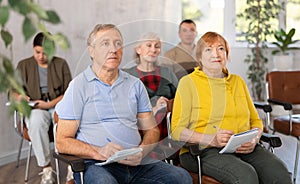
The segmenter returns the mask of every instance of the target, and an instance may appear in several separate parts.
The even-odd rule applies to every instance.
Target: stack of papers
[[[138,153],[143,151],[143,149],[141,148],[130,148],[132,149],[128,149],[122,150],[117,152],[105,161],[106,162],[97,163],[94,165],[98,165],[102,166],[110,163],[117,162],[124,159],[129,156],[132,155],[134,155]]]
[[[220,154],[225,153],[231,153],[235,152],[237,148],[241,146],[243,144],[247,142],[249,142],[258,135],[259,130],[257,129],[254,129],[240,133],[232,135],[229,140],[225,147],[219,152]]]

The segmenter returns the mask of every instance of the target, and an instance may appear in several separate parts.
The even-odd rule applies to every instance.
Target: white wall
[[[164,43],[168,43],[168,48],[174,45],[178,42],[177,33],[177,28],[181,18],[181,0],[149,0],[145,1],[135,0],[88,0],[90,1],[74,0],[70,1],[66,0],[50,0],[52,1],[39,0],[37,2],[47,9],[53,9],[58,13],[62,21],[60,25],[48,25],[49,32],[61,32],[68,37],[71,43],[71,47],[68,51],[63,51],[58,47],[57,55],[66,59],[71,69],[73,77],[83,70],[90,62],[86,52],[86,40],[90,31],[98,23],[113,23],[119,27],[123,34],[125,46],[123,61],[123,65],[131,61],[133,53],[132,46],[136,38],[142,33],[151,31],[156,32],[160,35]],[[0,165],[10,162],[15,160],[19,142],[19,138],[13,129],[12,117],[8,115],[8,108],[4,106],[7,99],[6,94],[0,94],[0,116],[1,120],[0,137]],[[16,14],[11,14],[9,22],[7,26],[14,36],[13,45],[11,49],[5,49],[1,41],[0,46],[1,52],[5,52],[7,56],[12,57],[15,66],[19,60],[32,55],[32,41],[25,43],[21,33],[22,17]],[[23,153],[22,157],[26,156]]]

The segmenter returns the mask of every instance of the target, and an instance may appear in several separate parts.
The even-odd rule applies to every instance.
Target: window
[[[300,0],[288,0],[288,2],[286,8],[286,30],[291,30],[289,29],[294,28],[296,29],[296,33],[295,34],[294,39],[299,39],[300,41],[300,10],[299,12],[300,6]]]
[[[247,0],[186,0],[182,0],[182,19],[192,19],[196,22],[198,31],[198,35],[199,37],[204,33],[208,31],[214,31],[219,33],[223,35],[228,40],[231,45],[236,45],[244,40],[241,38],[242,30],[246,29],[247,25],[242,22],[236,23],[236,14],[240,13],[245,8]],[[296,34],[294,39],[300,39],[300,11],[298,11],[300,8],[300,0],[280,0],[278,1],[283,2],[287,1],[286,6],[286,11],[281,14],[281,18],[275,19],[273,24],[275,30],[280,27],[285,28],[289,30],[292,28],[296,28]],[[271,42],[273,38],[268,38]]]
[[[198,35],[199,37],[208,31],[214,31],[223,34],[224,30],[224,7],[225,1],[223,0],[200,0],[202,1],[196,0],[183,0],[182,3],[183,10],[182,15],[182,19],[190,19],[194,20],[197,26]]]

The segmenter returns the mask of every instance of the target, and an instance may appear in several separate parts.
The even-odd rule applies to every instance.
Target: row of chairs
[[[269,72],[266,79],[267,103],[255,103],[255,105],[258,109],[262,109],[265,114],[265,131],[260,141],[267,142],[271,151],[274,151],[274,148],[281,146],[281,142],[280,137],[268,134],[270,131],[271,133],[278,132],[287,135],[291,135],[297,139],[297,145],[293,179],[294,183],[296,182],[299,150],[300,146],[300,115],[293,114],[293,104],[300,104],[300,71],[278,72]],[[30,139],[27,133],[27,128],[24,122],[24,118],[15,111],[14,118],[14,126],[20,136],[22,137],[19,150],[17,165],[18,165],[21,150],[24,139],[29,141],[29,147],[25,175],[25,181],[29,180],[28,179],[29,165],[30,161],[31,147]],[[79,172],[83,173],[84,169],[84,160],[80,158],[71,155],[59,154],[56,150],[53,155],[56,161],[57,180],[59,184],[59,160],[71,165],[73,172]],[[219,183],[219,182],[210,177],[201,174],[201,164],[200,155],[201,151],[197,145],[183,145],[187,146],[191,153],[198,157],[199,173],[196,173],[199,183]],[[283,107],[283,109],[288,111],[288,115],[284,116],[276,117],[271,118],[270,113],[271,113],[273,104],[279,105]],[[53,136],[52,128],[49,128],[49,136],[53,138],[50,139],[54,141]],[[169,111],[167,119],[170,122],[171,113]],[[170,131],[169,132],[169,139],[171,140]],[[56,130],[56,123],[54,126],[54,130]],[[172,147],[171,142],[170,140],[170,147]],[[172,161],[172,158],[167,161]],[[167,149],[166,152],[170,152]]]
[[[213,178],[205,175],[202,175],[201,170],[201,162],[200,155],[202,150],[201,149],[200,150],[198,145],[194,144],[187,144],[179,142],[175,142],[171,140],[171,134],[169,134],[169,143],[169,148],[165,148],[167,147],[159,147],[160,149],[166,157],[166,162],[172,164],[174,160],[176,155],[177,154],[173,154],[177,151],[168,149],[172,148],[171,149],[175,147],[177,148],[181,146],[184,146],[188,148],[193,155],[197,157],[198,161],[199,171],[198,173],[190,173],[194,179],[194,183],[213,184],[220,184],[220,182],[219,182]],[[73,172],[80,172],[82,176],[85,168],[84,167],[84,160],[81,158],[75,156],[63,154],[56,152],[53,155],[57,162],[59,160],[71,165]],[[265,134],[263,134],[261,141],[265,142],[269,145],[271,150],[272,150],[276,147],[282,146],[281,145],[281,139],[277,136]],[[256,104],[257,108],[261,108],[265,111],[263,112],[269,113],[271,109],[270,105],[266,104]],[[170,126],[171,112],[167,112],[168,127],[171,127]],[[169,128],[168,128],[168,132],[170,132]],[[81,176],[82,181],[83,183],[83,177],[82,178]],[[57,166],[59,165],[58,163]]]

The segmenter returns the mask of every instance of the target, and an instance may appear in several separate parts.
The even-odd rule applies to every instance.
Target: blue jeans
[[[162,184],[192,184],[192,179],[188,172],[182,168],[171,165],[161,161],[157,161],[148,164],[136,166],[129,166],[117,163],[114,163],[103,166],[98,166],[91,163],[88,164],[84,173],[84,184],[123,184],[127,183],[134,184],[153,184],[157,183]],[[76,184],[80,184],[80,178],[79,173],[74,173],[74,177]]]

